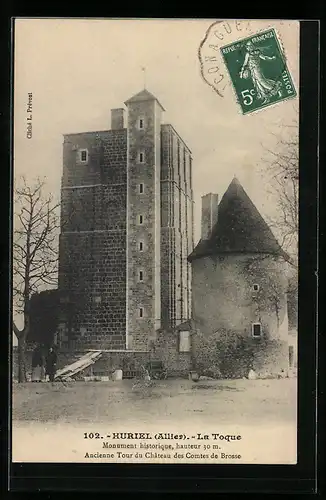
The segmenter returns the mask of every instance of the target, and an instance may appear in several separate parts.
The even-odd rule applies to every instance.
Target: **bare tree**
[[[277,214],[269,220],[270,226],[275,232],[279,239],[281,247],[291,256],[289,263],[296,269],[298,265],[298,244],[299,184],[299,141],[298,132],[299,128],[297,122],[282,127],[282,132],[276,135],[277,143],[275,150],[265,149],[266,152],[264,160],[265,165],[264,169],[269,178],[269,190],[276,198],[276,202]]]
[[[19,367],[18,382],[26,382],[26,361],[25,356],[26,342],[30,329],[30,300],[33,293],[37,292],[41,289],[55,287],[57,282],[58,246],[58,236],[60,224],[59,217],[59,204],[55,202],[52,195],[45,193],[45,180],[38,179],[30,185],[23,176],[17,184],[14,190],[14,203],[15,207],[14,214],[13,263],[13,294],[16,311],[23,315],[23,327],[20,331],[13,321],[13,329],[18,341],[18,363]]]

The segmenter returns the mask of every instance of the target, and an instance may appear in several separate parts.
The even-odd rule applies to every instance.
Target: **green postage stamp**
[[[225,46],[221,48],[221,53],[227,68],[243,114],[247,114],[265,107],[290,98],[296,97],[296,91],[286,63],[285,57],[274,29],[270,29]]]

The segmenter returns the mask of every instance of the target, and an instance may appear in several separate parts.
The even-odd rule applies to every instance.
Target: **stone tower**
[[[206,195],[202,201],[202,238],[188,259],[192,262],[193,281],[193,320],[203,334],[207,336],[224,332],[232,343],[235,337],[244,341],[254,353],[252,368],[260,372],[286,372],[288,368],[287,266],[286,256],[268,226],[236,178],[234,178],[218,206],[217,195]],[[209,221],[216,221],[209,230]]]
[[[187,259],[194,247],[194,207],[192,181],[192,156],[190,150],[171,125],[162,125],[162,132],[161,204],[161,265],[162,281],[161,285],[162,309],[162,320],[164,328],[173,328],[191,317],[191,266]]]
[[[94,349],[146,351],[159,328],[168,329],[190,318],[191,312],[191,264],[186,260],[193,247],[192,153],[171,125],[162,123],[163,106],[148,90],[143,90],[125,102],[127,110],[127,121],[122,107],[111,110],[111,126],[109,130],[65,135],[63,147],[63,170],[61,190],[62,209],[59,260],[59,286],[61,301],[60,344],[70,349]]]
[[[161,116],[164,109],[157,99],[149,91],[145,90],[125,102],[128,110],[127,145],[127,275],[126,284],[127,348],[139,348],[146,349],[149,341],[161,324],[161,273],[160,250],[161,240],[160,236],[161,220],[160,192],[161,158]]]
[[[105,131],[65,135],[63,147],[63,170],[61,190],[61,228],[59,254],[59,289],[61,297],[61,312],[60,335],[62,345],[72,348],[79,348],[106,345],[118,349],[125,349],[126,271],[126,214],[127,138],[126,129],[120,127]],[[109,338],[109,343],[105,343],[105,338]]]

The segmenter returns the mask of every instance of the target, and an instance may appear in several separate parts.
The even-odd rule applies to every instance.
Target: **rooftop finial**
[[[146,69],[147,68],[143,67],[141,69],[143,73],[144,83],[144,89],[146,89]]]

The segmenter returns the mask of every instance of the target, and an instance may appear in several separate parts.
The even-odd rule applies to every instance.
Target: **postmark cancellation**
[[[219,20],[209,26],[199,46],[198,53],[201,76],[205,83],[212,88],[219,98],[232,98],[240,113],[246,115],[286,100],[297,97],[293,72],[296,63],[292,59],[288,60],[287,52],[293,55],[292,47],[293,43],[289,36],[289,27],[286,21],[277,21]]]

